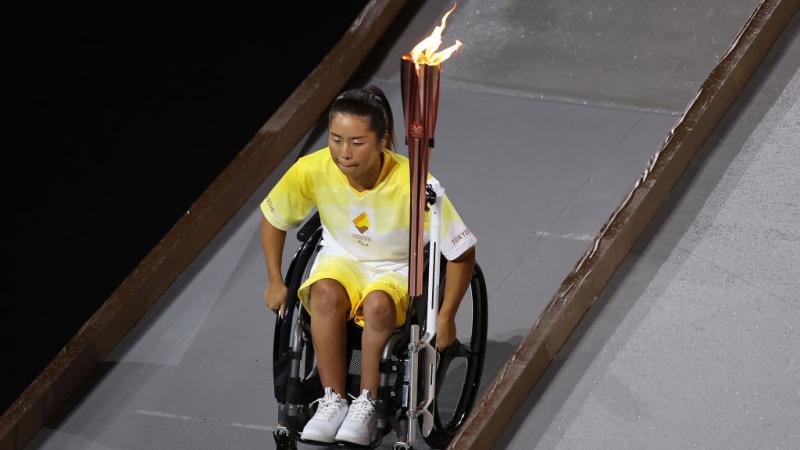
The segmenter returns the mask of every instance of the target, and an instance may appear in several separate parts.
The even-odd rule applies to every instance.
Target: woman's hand
[[[475,255],[474,246],[454,260],[447,262],[443,303],[439,312],[437,322],[437,349],[441,351],[451,345],[456,339],[455,315],[470,283],[474,271]]]
[[[266,262],[267,272],[267,286],[264,292],[264,302],[267,307],[283,316],[283,308],[288,290],[283,281],[281,267],[281,260],[285,240],[286,232],[276,228],[269,223],[264,216],[261,220],[261,240]]]
[[[283,308],[288,291],[288,289],[281,279],[277,279],[269,282],[264,292],[264,302],[267,307],[274,312],[278,312]]]
[[[439,315],[437,319],[437,331],[436,342],[437,350],[441,351],[450,346],[456,340],[456,326],[455,321],[453,318],[443,315]]]

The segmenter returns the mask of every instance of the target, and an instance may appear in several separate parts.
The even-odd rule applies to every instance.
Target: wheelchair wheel
[[[307,276],[319,247],[322,234],[318,229],[301,245],[288,268],[285,283],[288,289],[284,317],[277,317],[273,342],[273,379],[276,399],[279,405],[279,423],[287,427],[294,438],[310,416],[307,406],[315,399],[321,397],[323,391],[319,380],[313,348],[310,341],[310,333],[308,315],[300,306],[300,301],[296,293],[301,283]]]
[[[429,436],[423,438],[431,448],[443,448],[448,445],[468,416],[471,411],[477,396],[484,362],[487,338],[488,305],[485,280],[480,266],[476,263],[470,285],[461,303],[456,317],[457,333],[457,341],[448,348],[438,353],[439,360],[436,384],[437,390],[434,402],[434,427]],[[442,263],[440,296],[443,294],[446,264]]]

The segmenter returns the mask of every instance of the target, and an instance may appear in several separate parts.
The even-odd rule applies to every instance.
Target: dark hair
[[[336,97],[329,110],[329,124],[335,114],[338,113],[369,117],[370,130],[376,133],[379,140],[387,136],[386,146],[391,150],[395,150],[394,122],[391,108],[383,91],[378,86],[370,85],[365,87],[348,90]]]

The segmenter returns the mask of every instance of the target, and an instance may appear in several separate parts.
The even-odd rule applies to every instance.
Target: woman
[[[282,278],[281,262],[286,230],[298,226],[314,207],[318,209],[323,229],[322,247],[312,267],[310,276],[299,288],[298,295],[311,317],[311,332],[320,378],[326,393],[318,401],[318,410],[302,431],[302,439],[329,443],[337,441],[366,445],[376,440],[375,400],[379,379],[378,368],[383,347],[395,328],[405,323],[408,306],[408,262],[410,211],[409,163],[406,158],[394,152],[393,115],[384,93],[374,86],[343,92],[332,104],[329,114],[328,147],[299,159],[280,180],[262,203],[261,239],[267,265],[268,284],[263,297],[268,308],[278,312],[288,292]],[[442,208],[442,253],[448,260],[444,297],[437,324],[437,346],[444,349],[454,341],[456,332],[454,317],[471,278],[475,257],[475,237],[463,223],[446,196]],[[348,406],[344,398],[346,370],[346,321],[352,319],[362,327],[361,394]]]

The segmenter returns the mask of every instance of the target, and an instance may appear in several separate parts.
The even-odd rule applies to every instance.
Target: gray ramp
[[[797,448],[800,437],[800,291],[800,185],[798,145],[800,134],[800,18],[796,15],[751,81],[674,190],[662,210],[548,370],[497,447],[518,449],[651,448],[707,448],[718,449]]]
[[[651,100],[680,98],[680,106],[688,102],[708,72],[686,76],[674,93],[654,93],[651,99],[632,91],[639,102],[604,96],[613,86],[582,81],[579,89],[554,92],[549,87],[569,80],[568,53],[557,56],[559,45],[577,50],[596,41],[592,34],[576,33],[571,22],[558,20],[545,27],[535,20],[541,3],[473,2],[465,3],[449,23],[460,34],[446,32],[447,41],[460,37],[470,49],[445,65],[437,140],[430,170],[442,181],[458,210],[479,238],[478,258],[486,272],[490,297],[489,353],[482,386],[489,383],[606,219],[622,199],[677,118],[663,112],[683,109]],[[105,363],[29,446],[33,448],[271,448],[271,431],[277,420],[271,380],[271,352],[274,317],[262,304],[265,269],[258,236],[258,204],[298,154],[324,146],[324,140],[310,135],[269,179],[109,357]],[[630,49],[634,40],[637,52],[660,53],[667,35],[687,33],[715,37],[682,49],[711,68],[717,61],[705,61],[707,50],[722,55],[751,12],[754,1],[736,1],[735,13],[710,31],[706,24],[688,20],[700,11],[713,16],[718,5],[674,9],[682,13],[663,23],[665,33],[643,32],[641,24],[631,24],[628,15],[602,14],[609,27],[620,29],[618,41],[608,41],[609,51]],[[376,70],[370,81],[385,88],[400,124],[402,118],[398,79],[399,57],[432,28],[447,5],[426,1],[383,58],[372,63]],[[482,16],[493,10],[492,24],[503,18],[516,27],[529,27],[537,40],[517,41],[509,31],[484,36]],[[651,69],[637,71],[618,63],[605,83],[625,74],[646,85]],[[548,73],[535,73],[536,60],[558,61]],[[298,242],[290,235],[284,260],[284,268]],[[588,74],[597,67],[595,59],[579,62]],[[496,70],[477,70],[489,57]],[[561,12],[568,16],[579,7],[566,5]],[[609,2],[607,7],[620,8],[620,2]],[[553,49],[551,53],[539,49],[543,45]]]
[[[465,47],[444,69],[453,82],[468,89],[521,97],[667,112],[682,112],[702,82],[728,49],[733,37],[760,2],[756,0],[707,0],[700,2],[692,0],[649,1],[629,0],[605,0],[594,2],[571,0],[498,0],[488,1],[468,0],[459,3],[459,8],[450,21],[448,35],[463,40]],[[428,25],[420,21],[410,31],[408,40],[392,54],[397,55],[430,30]],[[428,2],[427,9],[440,11],[449,9],[449,2]],[[396,64],[390,60],[383,66],[379,75],[385,76],[396,72]]]

